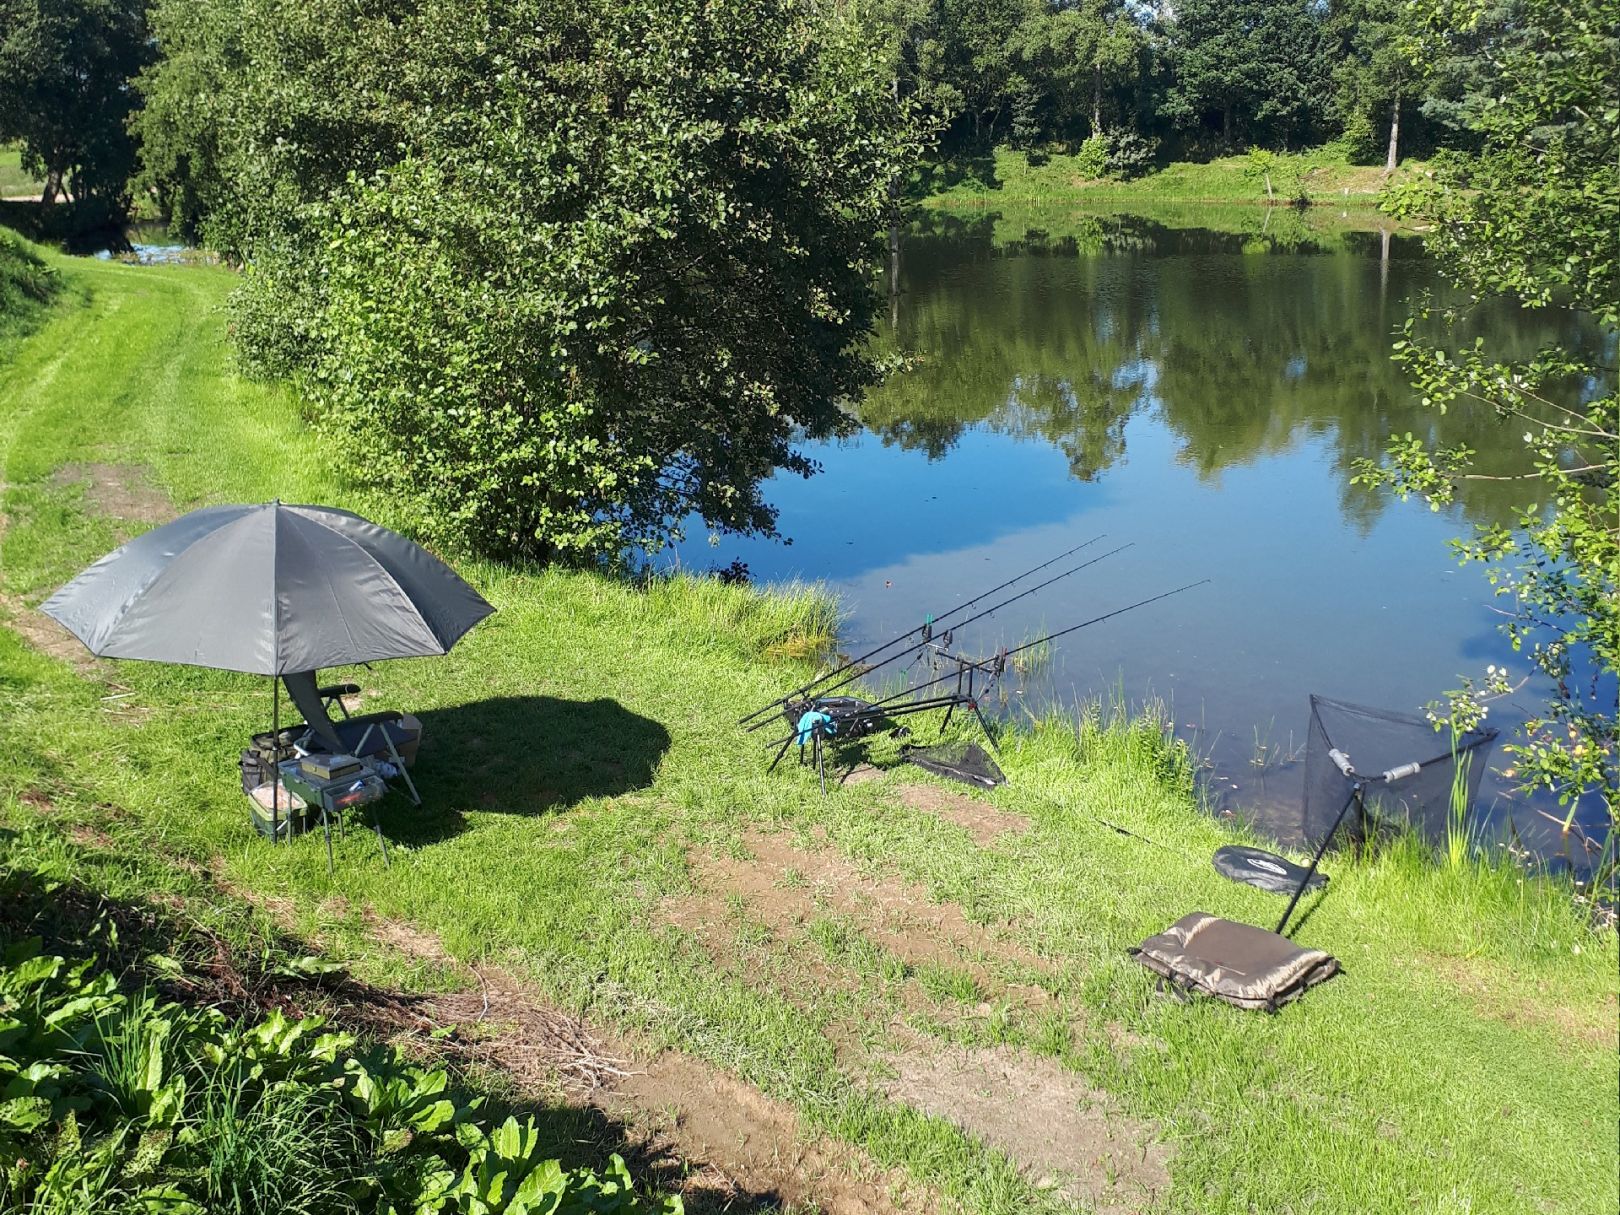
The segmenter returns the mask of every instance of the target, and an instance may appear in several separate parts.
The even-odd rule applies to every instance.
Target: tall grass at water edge
[[[1501,957],[1527,956],[1576,947],[1595,930],[1612,932],[1613,918],[1595,907],[1566,876],[1528,868],[1506,850],[1484,849],[1467,802],[1467,755],[1454,777],[1450,830],[1438,845],[1410,826],[1377,835],[1360,847],[1335,846],[1323,864],[1355,873],[1357,882],[1370,889],[1390,932],[1420,939],[1461,938],[1471,941],[1467,951]],[[1236,842],[1278,851],[1278,844],[1240,821],[1217,820],[1200,781],[1200,760],[1190,744],[1176,735],[1172,718],[1161,701],[1151,700],[1133,707],[1118,688],[1071,709],[1053,708],[1011,727],[1005,741],[1026,764],[1033,754],[1048,755],[1055,768],[1062,762],[1150,774],[1189,808],[1198,807],[1197,816],[1164,818],[1153,824],[1161,832],[1145,842],[1182,854],[1190,863],[1209,863],[1206,848]],[[1074,812],[1107,818],[1102,806]]]

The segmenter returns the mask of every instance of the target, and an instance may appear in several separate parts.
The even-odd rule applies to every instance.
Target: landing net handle
[[[1451,758],[1449,753],[1428,761],[1411,762],[1394,767],[1374,776],[1365,776],[1356,772],[1347,755],[1336,747],[1328,751],[1329,757],[1351,784],[1350,794],[1317,849],[1304,877],[1294,891],[1274,932],[1281,935],[1298,902],[1307,888],[1329,846],[1352,806],[1359,806],[1361,819],[1365,820],[1368,814],[1365,802],[1365,791],[1373,784],[1389,785],[1416,775],[1428,764]]]

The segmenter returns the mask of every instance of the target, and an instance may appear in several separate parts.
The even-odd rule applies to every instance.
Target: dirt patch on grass
[[[672,1137],[687,1157],[703,1161],[719,1172],[721,1181],[741,1193],[766,1196],[773,1205],[810,1206],[829,1215],[884,1215],[902,1212],[932,1213],[944,1209],[938,1197],[875,1164],[859,1150],[824,1139],[807,1138],[794,1111],[714,1068],[685,1056],[665,1054],[651,1061],[642,1073],[630,1076],[605,1098],[604,1109],[620,1116],[648,1111],[668,1111],[654,1131]]]
[[[887,1062],[894,1075],[881,1086],[888,1096],[948,1121],[1006,1153],[1038,1186],[1059,1190],[1089,1210],[1120,1215],[1141,1210],[1169,1185],[1169,1152],[1150,1125],[1122,1114],[1107,1095],[1049,1059],[1030,1056],[1004,1046],[991,1049],[914,1051],[891,1057]]]
[[[1597,1007],[1580,1007],[1539,998],[1529,990],[1526,980],[1498,964],[1480,959],[1468,960],[1427,953],[1423,958],[1432,971],[1467,997],[1472,1006],[1483,1015],[1517,1028],[1535,1027],[1551,1031],[1558,1036],[1593,1046],[1615,1047],[1619,1002],[1611,992]]]
[[[815,921],[833,918],[855,923],[864,937],[911,968],[950,968],[965,971],[987,987],[997,986],[987,964],[999,960],[1038,970],[1045,967],[1033,954],[1008,941],[993,928],[971,922],[956,904],[934,902],[922,888],[902,881],[868,876],[831,848],[803,851],[787,836],[749,828],[742,837],[749,857],[695,855],[688,858],[696,890],[693,895],[665,903],[667,920],[684,927],[727,921],[735,908],[784,938],[806,931]]]
[[[533,998],[514,977],[495,966],[468,967],[478,990],[424,998],[420,1010],[440,1026],[456,1026],[455,1038],[468,1058],[497,1067],[529,1091],[565,1094],[633,1127],[641,1137],[638,1153],[669,1156],[682,1162],[681,1188],[687,1201],[722,1208],[812,1204],[831,1215],[871,1215],[940,1209],[935,1197],[877,1165],[854,1148],[806,1134],[795,1111],[701,1060],[668,1050],[647,1058],[628,1042]],[[376,920],[373,938],[418,960],[457,966],[436,937],[398,921]]]
[[[966,830],[978,845],[986,847],[1005,835],[1027,831],[1031,824],[1028,818],[996,807],[973,797],[928,783],[903,781],[892,786],[893,796],[910,808],[931,814]],[[879,781],[889,774],[883,770],[864,764],[853,768],[843,779],[843,784],[858,785]]]
[[[72,463],[59,468],[50,476],[49,483],[54,489],[82,485],[85,500],[97,514],[122,520],[144,523],[161,523],[173,519],[177,513],[167,494],[151,485],[148,470],[138,466],[101,463]]]
[[[99,669],[99,662],[80,641],[54,620],[28,605],[18,596],[0,594],[0,621],[19,635],[32,648],[53,658],[69,663],[80,674],[87,675]]]

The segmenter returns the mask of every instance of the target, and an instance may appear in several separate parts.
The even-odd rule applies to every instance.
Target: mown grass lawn
[[[329,879],[318,837],[275,849],[252,836],[235,776],[236,753],[269,713],[264,681],[182,668],[73,662],[28,645],[29,612],[50,590],[143,523],[110,517],[95,502],[96,477],[145,475],[177,505],[279,498],[347,505],[387,523],[389,505],[354,492],[302,424],[296,395],[233,374],[222,307],[233,277],[220,269],[63,262],[69,288],[44,326],[0,355],[0,475],[6,524],[0,549],[0,809],[8,821],[93,826],[126,848],[209,863],[239,888],[290,902],[304,932],[342,958],[362,956],[372,916],[405,919],[438,936],[456,958],[499,960],[556,1002],[710,1060],[975,1211],[1021,1211],[1066,1205],[1001,1152],[883,1092],[897,1055],[963,1044],[1052,1059],[1150,1127],[1174,1153],[1155,1211],[1614,1211],[1619,1203],[1615,934],[1590,931],[1565,893],[1507,871],[1438,867],[1401,847],[1358,865],[1343,857],[1294,937],[1340,956],[1347,972],[1276,1017],[1163,1000],[1124,949],[1194,908],[1270,926],[1278,901],[1215,876],[1208,857],[1231,833],[1197,813],[1187,763],[1151,723],[1048,722],[1007,741],[1008,786],[988,801],[1025,825],[988,838],[899,796],[902,774],[818,793],[813,775],[790,764],[767,776],[760,743],[733,722],[802,673],[773,654],[823,621],[814,593],[773,597],[697,579],[637,586],[590,574],[457,563],[500,610],[445,659],[388,664],[358,675],[378,701],[418,712],[430,737],[417,771],[426,806],[386,805],[394,862],[385,869],[368,832],[350,831]],[[745,892],[704,889],[709,874],[744,870],[767,841],[812,864],[840,865],[877,889],[911,892],[917,916],[956,907],[975,935],[927,964],[906,957],[876,921],[833,904],[796,929],[774,921]],[[697,927],[670,911],[707,897],[724,913]],[[790,864],[777,884],[785,893],[803,880]]]
[[[1090,177],[1079,168],[1077,155],[1060,153],[1040,156],[1002,147],[979,160],[958,160],[935,166],[928,183],[934,187],[924,205],[952,210],[997,204],[1030,206],[1081,203],[1126,207],[1149,206],[1234,205],[1261,206],[1268,202],[1263,179],[1252,171],[1246,155],[1221,156],[1206,162],[1176,162],[1129,180]],[[1273,173],[1274,204],[1285,205],[1300,197],[1322,208],[1350,208],[1363,221],[1377,221],[1377,196],[1387,182],[1381,166],[1352,165],[1324,150],[1283,155]],[[1427,171],[1424,162],[1408,160],[1397,170],[1396,180]]]

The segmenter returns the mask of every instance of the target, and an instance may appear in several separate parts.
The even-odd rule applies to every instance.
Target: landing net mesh
[[[1497,731],[1473,730],[1456,737],[1423,717],[1385,711],[1313,695],[1305,765],[1304,834],[1309,843],[1318,843],[1332,827],[1359,779],[1367,781],[1363,793],[1365,818],[1353,807],[1341,828],[1347,840],[1360,840],[1368,831],[1409,827],[1431,840],[1443,839],[1455,805],[1471,811]],[[1331,754],[1335,749],[1347,759],[1352,773],[1344,772]],[[1399,772],[1409,765],[1418,765],[1417,772]],[[1385,773],[1396,773],[1395,779],[1383,780]]]

